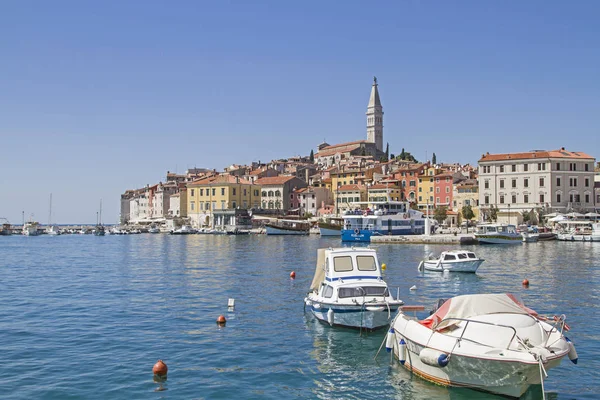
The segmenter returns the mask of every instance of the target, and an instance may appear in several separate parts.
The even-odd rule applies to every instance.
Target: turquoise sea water
[[[0,359],[2,381],[1,398],[20,399],[471,399],[493,399],[498,397],[463,389],[448,389],[425,382],[395,363],[383,349],[377,360],[373,359],[384,337],[384,331],[360,335],[358,331],[323,326],[303,311],[303,299],[311,283],[318,247],[341,246],[340,239],[319,237],[225,236],[200,235],[196,236],[141,235],[116,236],[0,237]],[[385,279],[407,304],[425,304],[429,310],[438,299],[466,293],[509,292],[520,294],[527,305],[544,314],[566,314],[580,359],[577,366],[565,359],[559,368],[551,370],[545,383],[546,399],[588,399],[600,397],[600,344],[599,323],[600,243],[546,242],[511,246],[472,246],[486,260],[476,275],[462,274],[418,273],[417,264],[425,255],[451,248],[447,246],[407,245],[375,245],[381,262],[386,263]],[[157,359],[163,359],[170,368],[166,382],[154,382],[151,370]],[[539,385],[523,396],[531,400],[543,397]],[[226,327],[218,327],[215,322],[220,313],[228,318]],[[234,312],[227,309],[228,297],[236,300]],[[520,285],[525,277],[532,283],[527,290]],[[296,280],[290,280],[290,271],[296,271]]]

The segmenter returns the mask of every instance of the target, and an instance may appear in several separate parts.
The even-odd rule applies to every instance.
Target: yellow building
[[[344,186],[351,185],[364,185],[372,181],[374,173],[381,173],[381,168],[380,166],[367,169],[363,168],[343,169],[330,173],[331,181],[331,188],[334,200],[334,204],[338,204],[339,189]]]
[[[453,210],[460,214],[461,214],[461,220],[464,221],[464,216],[462,216],[462,210],[463,206],[470,205],[474,215],[473,220],[478,221],[480,220],[479,200],[479,187],[477,181],[468,181],[466,182],[462,182],[454,186],[453,201]]]
[[[430,166],[424,166],[424,173],[418,176],[417,204],[419,209],[426,209],[428,204],[431,209],[434,205],[434,198],[435,176],[438,172],[437,168]]]
[[[259,208],[261,201],[261,187],[250,182],[228,174],[208,177],[187,184],[187,214],[193,227],[214,226],[214,211],[242,209]]]

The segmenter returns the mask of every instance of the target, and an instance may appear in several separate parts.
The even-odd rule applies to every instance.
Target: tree
[[[390,159],[395,159],[396,158],[394,154],[391,154],[390,157]]]
[[[467,221],[467,234],[470,221],[474,218],[474,213],[470,205],[467,205],[463,206],[461,211],[463,216]]]
[[[433,219],[434,218],[439,224],[441,224],[446,220],[447,216],[447,207],[445,206],[441,206],[436,208],[435,207]]]
[[[402,148],[402,151],[399,157],[400,157],[400,160],[405,160],[406,158],[405,150],[406,149]]]
[[[431,162],[432,162],[433,165],[436,165],[437,163],[437,158],[435,153],[433,153]]]
[[[497,207],[493,206],[491,206],[489,212],[489,216],[492,221],[496,223],[498,214],[497,216],[499,210]]]
[[[530,221],[531,217],[530,212],[528,211],[524,211],[520,214],[522,214],[523,223],[527,224]]]
[[[385,158],[386,156],[386,161],[390,160],[389,159],[389,143],[386,144],[386,149],[385,154],[386,152]]]
[[[315,151],[311,150],[310,155],[310,162],[313,163],[314,163],[314,152]]]

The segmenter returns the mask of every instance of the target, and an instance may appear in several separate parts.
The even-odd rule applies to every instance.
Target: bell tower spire
[[[369,101],[366,114],[367,118],[367,141],[375,143],[378,150],[383,151],[383,114],[378,88],[377,78],[374,77]]]

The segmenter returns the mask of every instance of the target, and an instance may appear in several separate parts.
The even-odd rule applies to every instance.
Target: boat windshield
[[[359,271],[374,271],[377,269],[376,264],[375,257],[371,256],[357,256],[356,258],[357,262],[357,266]]]
[[[352,257],[348,256],[342,256],[338,257],[334,257],[333,263],[334,265],[334,271],[337,272],[345,272],[352,271],[353,269],[352,261]]]
[[[368,286],[362,286],[364,287],[339,288],[338,297],[341,298],[355,297],[370,296],[388,296],[389,294],[387,287],[379,286],[372,287]]]

